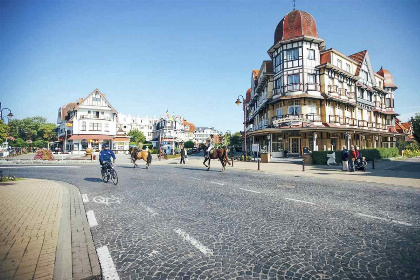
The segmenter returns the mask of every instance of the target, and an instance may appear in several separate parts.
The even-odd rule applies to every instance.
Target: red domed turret
[[[291,39],[306,35],[307,36],[318,37],[318,31],[317,33],[316,23],[313,17],[309,13],[302,11],[298,10],[294,10],[289,13],[281,20],[276,29],[274,37],[274,44],[280,41]]]
[[[394,82],[392,74],[387,70],[382,68],[376,73],[378,74],[385,78],[384,83],[384,87],[394,88],[398,88],[397,87]]]

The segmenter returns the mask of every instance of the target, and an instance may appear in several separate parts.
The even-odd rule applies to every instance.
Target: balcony
[[[346,121],[348,125],[353,126],[357,126],[357,120],[354,118],[352,118],[346,117]]]
[[[329,123],[340,123],[340,116],[338,115],[329,115]]]
[[[354,101],[355,97],[355,93],[353,92],[347,92],[347,96],[349,99],[353,99]]]
[[[358,123],[358,127],[365,128],[369,127],[368,126],[368,121],[363,120],[359,120]]]
[[[295,91],[302,91],[302,85],[303,87],[302,83],[297,83],[295,84],[287,84],[285,87],[288,89],[286,90],[292,92]]]
[[[307,83],[305,85],[307,93],[309,91],[320,91],[320,84],[316,83],[313,84]]]
[[[102,120],[106,120],[111,121],[112,119],[111,117],[105,116],[107,117],[103,116],[89,115],[80,115],[79,118],[82,119],[89,119]]]
[[[376,127],[375,123],[371,122],[368,122],[368,128],[373,129],[377,128]]]
[[[306,119],[310,120],[312,122],[321,122],[321,117],[318,115],[314,113],[310,113],[305,115],[306,117]]]
[[[328,92],[329,94],[334,93],[338,93],[338,86],[336,85],[328,85]]]
[[[344,117],[340,117],[339,120],[340,125],[347,125],[348,123],[348,118]]]
[[[285,114],[287,115],[276,116],[272,117],[271,121],[272,123],[277,120],[285,120],[285,124],[287,122],[293,122],[294,119],[301,122],[304,117],[304,115],[302,114],[290,115],[292,114]]]
[[[343,97],[347,97],[347,89],[342,88],[338,88],[338,94]]]

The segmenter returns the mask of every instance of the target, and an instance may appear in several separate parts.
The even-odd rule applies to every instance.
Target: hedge
[[[398,155],[398,148],[394,147],[395,148],[383,148],[365,149],[359,150],[360,155],[366,158],[367,161],[370,161],[374,159],[384,159],[388,158],[397,157]],[[313,153],[312,151],[312,156],[313,164],[323,165],[327,164],[327,159],[328,161],[327,154],[333,153],[330,151],[314,151]],[[336,162],[339,163],[341,162],[341,151],[333,151],[337,154],[335,154],[336,158]]]

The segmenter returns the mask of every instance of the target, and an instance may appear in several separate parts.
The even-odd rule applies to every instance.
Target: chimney
[[[79,98],[77,103],[78,105],[82,103],[83,102],[83,98]]]

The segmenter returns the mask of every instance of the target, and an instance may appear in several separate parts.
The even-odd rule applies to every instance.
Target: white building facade
[[[59,140],[62,141],[63,151],[83,154],[87,148],[91,148],[95,151],[101,151],[103,144],[108,144],[115,151],[128,149],[128,139],[119,137],[118,143],[113,143],[113,139],[117,136],[117,126],[118,114],[105,97],[97,88],[84,99],[80,98],[76,103],[69,103],[59,109],[57,122],[59,126]]]
[[[222,133],[214,128],[215,127],[196,127],[195,134],[194,134],[196,142],[198,145],[201,144],[205,144],[207,139],[211,136],[209,135],[222,135]]]
[[[154,137],[155,127],[159,120],[160,119],[154,118],[156,117],[150,118],[147,116],[144,118],[138,116],[136,117],[132,116],[129,114],[127,115],[123,114],[119,114],[118,117],[118,129],[120,129],[126,133],[126,134],[132,130],[137,130],[143,133],[143,135],[146,137],[146,141],[152,141]]]

